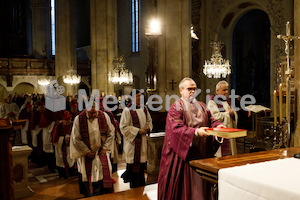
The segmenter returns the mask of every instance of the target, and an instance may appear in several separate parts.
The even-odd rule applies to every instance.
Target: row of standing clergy
[[[144,171],[146,167],[147,155],[147,147],[146,134],[152,130],[152,120],[147,108],[139,109],[141,93],[138,91],[133,101],[133,106],[137,109],[133,110],[125,108],[122,113],[119,127],[111,112],[107,111],[96,111],[95,106],[90,110],[85,110],[75,117],[72,130],[70,142],[70,157],[76,159],[79,175],[80,185],[80,192],[86,196],[92,196],[106,193],[113,192],[113,181],[111,178],[111,172],[110,168],[109,155],[113,158],[118,156],[116,149],[118,138],[118,132],[123,135],[123,154],[127,164],[126,170],[122,176],[125,182],[129,182],[131,188],[133,188],[145,185]],[[100,109],[102,105],[100,101]]]
[[[196,83],[191,79],[184,79],[180,85],[180,91],[182,98],[173,105],[168,113],[166,128],[166,135],[164,143],[160,168],[158,185],[159,189],[159,199],[191,199],[192,191],[197,191],[191,189],[193,180],[197,175],[187,166],[187,160],[213,157],[218,148],[222,142],[216,138],[215,143],[219,145],[214,145],[212,137],[207,137],[202,128],[210,126],[219,126],[225,122],[222,116],[229,115],[229,119],[237,122],[237,117],[235,113],[231,114],[230,104],[228,108],[225,101],[223,105],[214,105],[216,111],[210,110],[200,101],[200,110],[196,107],[188,100],[196,90]],[[91,196],[105,193],[112,192],[112,181],[110,177],[110,163],[108,157],[110,151],[112,153],[114,147],[115,129],[109,115],[103,112],[98,112],[93,108],[89,111],[83,111],[74,119],[74,123],[70,137],[70,158],[76,159],[79,173],[80,185],[80,192],[86,196]],[[124,139],[124,154],[127,164],[125,173],[122,176],[125,182],[130,182],[130,187],[137,187],[145,185],[144,170],[146,166],[147,156],[147,145],[145,135],[152,130],[152,122],[150,114],[146,108],[142,109],[138,108],[141,93],[137,92],[136,97],[133,102],[137,105],[137,110],[130,110],[126,108],[123,110],[120,123],[120,130]],[[224,106],[225,111],[218,120],[219,106]],[[194,194],[203,196],[205,192],[199,189],[200,193]],[[174,108],[178,105],[182,108],[178,110]],[[227,87],[226,91],[228,92],[228,84],[222,84]],[[181,178],[183,182],[178,182]],[[187,191],[182,191],[184,187]],[[183,192],[188,196],[183,196]],[[183,110],[188,107],[187,111]]]
[[[130,182],[130,187],[137,187],[145,185],[144,171],[146,167],[147,155],[147,147],[146,134],[152,130],[152,120],[147,108],[139,109],[139,100],[141,93],[137,93],[135,102],[137,102],[137,109],[133,111],[125,108],[122,113],[120,124],[114,118],[113,114],[108,111],[96,111],[95,106],[89,111],[85,110],[75,115],[70,114],[68,111],[57,112],[55,113],[45,109],[44,104],[40,103],[37,111],[27,118],[31,120],[26,124],[32,140],[25,141],[26,134],[23,135],[24,143],[29,142],[34,148],[40,147],[37,135],[42,134],[42,150],[47,154],[55,154],[57,166],[61,177],[67,177],[72,174],[75,162],[77,165],[77,169],[79,173],[80,191],[85,197],[111,192],[113,191],[112,183],[115,182],[111,179],[112,165],[117,163],[118,153],[117,147],[121,141],[120,132],[123,136],[123,153],[128,167],[123,175],[124,182]],[[30,105],[27,109],[30,110]],[[54,152],[53,143],[55,148]]]

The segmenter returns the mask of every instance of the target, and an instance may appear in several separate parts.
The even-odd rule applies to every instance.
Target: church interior
[[[50,111],[69,110],[72,115],[72,107],[79,105],[78,100],[83,100],[82,94],[91,98],[108,96],[117,98],[118,109],[112,112],[115,118],[119,123],[122,112],[121,103],[133,89],[143,90],[146,97],[161,103],[154,104],[155,109],[150,110],[153,126],[151,133],[147,138],[148,152],[147,168],[145,172],[146,186],[132,189],[120,178],[127,166],[122,154],[122,141],[118,150],[117,170],[111,175],[115,181],[113,194],[95,196],[89,199],[157,199],[157,183],[166,122],[169,106],[176,101],[169,96],[180,96],[179,83],[185,77],[192,77],[200,91],[196,98],[207,104],[211,95],[216,94],[216,86],[219,81],[227,81],[229,94],[235,94],[233,101],[241,109],[237,110],[237,128],[247,130],[247,136],[234,139],[237,156],[249,153],[262,156],[265,161],[274,160],[273,156],[279,152],[279,158],[294,156],[300,149],[292,149],[300,146],[300,97],[298,93],[300,84],[300,0],[75,0],[13,0],[0,2],[0,132],[1,186],[1,199],[24,199],[28,200],[41,199],[79,199],[85,197],[79,193],[78,175],[67,178],[61,178],[57,169],[47,164],[52,158],[42,145],[43,156],[38,158],[40,143],[44,139],[41,133],[34,142],[30,128],[31,119],[21,114],[22,109],[27,109],[29,103],[33,111],[43,104]],[[5,104],[17,104],[17,113],[12,110],[8,113],[4,112]],[[197,168],[205,163],[192,161],[191,165]],[[219,179],[211,175],[208,179],[217,184]],[[54,89],[53,96],[49,95],[49,88]],[[152,98],[152,95],[158,95],[163,99]],[[207,172],[205,167],[205,172],[199,172],[203,177]],[[66,106],[60,109],[61,101]],[[277,151],[269,154],[261,152]],[[77,109],[74,113],[81,113]]]

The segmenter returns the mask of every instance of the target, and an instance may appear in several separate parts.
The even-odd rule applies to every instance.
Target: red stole
[[[52,132],[52,138],[51,142],[53,143],[57,143],[59,139],[60,136],[66,136],[67,134],[70,135],[71,133],[73,123],[72,125],[72,123],[68,125],[63,125],[62,121],[61,123],[60,123],[54,127],[53,131]]]
[[[121,131],[120,130],[118,121],[115,119],[113,113],[111,111],[105,110],[105,111],[108,115],[109,116],[112,123],[115,129],[115,133],[116,135],[119,131],[120,134]]]
[[[52,138],[51,142],[53,143],[57,143],[59,139],[60,136],[64,136],[72,134],[71,133],[73,123],[72,125],[72,123],[68,125],[63,125],[63,123],[59,123],[61,124],[56,125],[52,133]],[[66,176],[69,177],[69,167],[70,167],[67,160],[67,148],[68,144],[65,143],[65,140],[62,145],[62,155],[63,161],[65,168]]]
[[[134,158],[134,162],[132,170],[133,172],[138,173],[140,170],[140,164],[141,148],[142,138],[140,134],[138,133],[135,139],[135,147]],[[133,126],[139,128],[140,128],[140,126],[139,119],[135,110],[130,110],[130,113],[132,118]],[[147,111],[146,107],[144,107],[144,112],[147,120]]]
[[[210,98],[210,100],[214,101],[214,98],[217,96],[217,97],[218,100],[223,102],[224,101],[221,97],[220,99],[221,96],[218,97],[218,95],[213,95],[211,95]],[[224,107],[223,106],[223,104],[219,104],[216,102],[215,102],[217,105],[220,111],[220,109]],[[229,98],[226,98],[226,100],[229,106],[231,106],[231,102]],[[224,112],[224,109],[222,109],[221,113],[222,112]]]
[[[19,119],[26,119],[30,120],[32,115],[32,112],[28,112],[27,109],[28,108],[23,108],[25,109],[22,109],[21,113],[19,115]]]
[[[87,121],[86,110],[85,110],[79,114],[79,120],[80,134],[82,138],[82,141],[86,144],[89,149],[90,147],[89,135],[88,128],[88,123]],[[112,188],[112,182],[110,178],[110,174],[108,166],[108,163],[106,155],[103,156],[99,155],[100,160],[102,165],[103,179],[103,187],[106,188]],[[107,135],[108,127],[106,119],[104,114],[102,111],[98,111],[98,121],[100,134],[105,136]],[[89,159],[86,155],[85,158],[85,165],[86,169],[87,177],[89,181],[89,185],[91,194],[93,194],[93,189],[91,179],[91,173],[92,163],[93,159]]]

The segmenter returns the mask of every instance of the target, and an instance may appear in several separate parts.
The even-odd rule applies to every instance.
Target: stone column
[[[91,69],[92,89],[98,89],[100,93],[102,90],[107,94],[112,93],[114,89],[114,85],[108,82],[108,73],[113,67],[113,60],[118,56],[117,47],[117,0],[90,0],[90,10],[91,38]]]
[[[191,77],[192,73],[191,66],[191,38],[190,34],[191,16],[191,6],[189,0],[158,0],[157,5],[157,11],[158,17],[161,21],[162,27],[162,36],[159,37],[158,46],[158,70],[159,90],[159,95],[163,97],[168,94],[170,95],[175,94],[179,95],[178,85],[182,78],[187,77]],[[174,84],[174,90],[172,90],[172,84],[169,83],[173,80],[178,84]]]
[[[291,144],[291,146],[299,146],[300,144],[300,97],[299,93],[300,89],[300,71],[299,67],[300,63],[300,42],[299,40],[295,40],[294,43],[294,48],[295,74],[295,85],[297,93],[296,98],[297,107],[296,105],[297,110],[296,114],[297,112],[296,120],[297,118],[296,127],[293,140],[294,140],[294,144]],[[300,1],[294,1],[294,35],[296,36],[300,36]]]
[[[45,21],[46,17],[46,13],[50,13],[46,11],[46,5],[44,0],[33,0],[31,1],[32,19],[32,29],[33,49],[33,53],[34,57],[39,59],[44,57],[45,55],[46,57],[46,25]]]
[[[73,5],[77,2],[70,0],[56,0],[56,37],[55,46],[56,50],[55,61],[55,71],[56,77],[59,83],[60,84],[65,86],[66,92],[63,94],[68,94],[69,92],[73,94],[77,94],[77,87],[64,84],[63,85],[62,76],[65,75],[69,70],[73,69],[77,74],[77,67],[76,44],[76,26],[75,5]]]

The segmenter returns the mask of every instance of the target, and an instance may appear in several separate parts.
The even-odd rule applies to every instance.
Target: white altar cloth
[[[226,168],[219,170],[218,175],[219,200],[248,200],[252,199],[259,200],[267,199],[274,200],[300,200],[300,159],[292,158],[287,158],[285,159],[280,159],[272,161],[269,161],[241,166]]]

